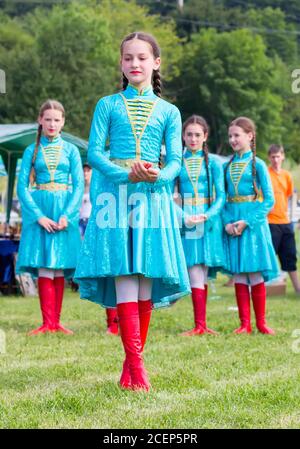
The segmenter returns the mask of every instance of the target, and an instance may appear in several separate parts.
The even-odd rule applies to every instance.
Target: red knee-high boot
[[[107,325],[107,329],[106,333],[112,335],[118,335],[118,321],[117,310],[113,308],[108,308],[106,309]]]
[[[194,316],[195,328],[189,331],[183,333],[180,335],[187,336],[200,335],[205,333],[214,334],[218,334],[211,329],[207,328],[206,321],[206,315],[207,293],[207,284],[204,289],[196,288],[192,288],[192,297]]]
[[[60,276],[61,277],[55,277],[54,279],[54,283],[56,299],[56,308],[55,306],[56,314],[56,330],[62,332],[62,333],[72,335],[73,331],[70,330],[63,326],[60,322],[60,318],[62,306],[64,291],[65,280],[64,277]]]
[[[128,303],[122,303],[117,305],[117,310],[119,321],[119,325],[121,337],[125,352],[131,379],[131,387],[122,386],[125,388],[131,388],[135,390],[144,390],[149,391],[150,385],[143,361],[142,356],[142,348],[139,313],[137,302],[130,302]]]
[[[251,290],[252,300],[256,318],[256,325],[260,333],[274,335],[275,331],[267,326],[265,317],[266,313],[266,290],[264,282],[261,283],[253,286],[252,285]]]
[[[236,298],[241,326],[233,332],[237,334],[247,333],[251,333],[252,329],[251,328],[251,322],[250,299],[250,294],[248,285],[239,283],[235,283],[235,288]]]
[[[143,352],[146,341],[152,312],[152,300],[147,300],[145,301],[138,301],[138,305],[140,324],[140,330],[141,338],[142,350]],[[120,380],[120,385],[124,388],[131,388],[131,379],[127,357],[123,364],[123,369]]]
[[[43,321],[42,326],[29,332],[28,335],[34,335],[49,332],[55,332],[56,327],[55,306],[55,292],[53,280],[49,278],[43,277],[38,277],[38,289],[39,293],[40,305]]]

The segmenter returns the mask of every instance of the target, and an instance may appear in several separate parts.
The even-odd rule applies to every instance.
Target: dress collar
[[[250,150],[246,152],[241,156],[239,156],[238,153],[235,153],[234,157],[234,161],[241,161],[249,159],[249,157],[252,157],[252,150]]]
[[[41,144],[45,146],[52,144],[53,145],[61,144],[62,139],[60,135],[54,138],[55,139],[50,139],[47,137],[43,135],[42,134],[40,141]]]
[[[192,152],[192,151],[186,148],[185,151],[184,155],[186,158],[195,157],[203,157],[204,155],[204,154],[203,150],[200,150]]]
[[[127,98],[132,98],[137,96],[148,97],[153,97],[154,95],[153,89],[151,85],[143,88],[139,90],[139,89],[134,86],[130,84],[129,83],[124,92]]]

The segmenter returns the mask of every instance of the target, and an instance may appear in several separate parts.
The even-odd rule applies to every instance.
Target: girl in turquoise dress
[[[221,217],[221,211],[225,201],[224,177],[222,164],[216,156],[208,153],[207,141],[209,129],[205,119],[194,114],[184,122],[183,129],[183,138],[186,148],[183,158],[183,163],[178,182],[179,191],[182,202],[180,211],[183,228],[182,241],[191,285],[195,327],[181,335],[188,336],[206,334],[217,334],[213,330],[208,328],[206,324],[206,314],[208,271],[210,276],[215,276],[216,272],[226,267],[226,259],[223,247],[223,229]]]
[[[22,210],[22,231],[17,264],[17,272],[28,272],[38,279],[38,287],[43,323],[41,327],[30,332],[29,335],[60,331],[67,334],[74,333],[60,324],[60,319],[63,297],[65,277],[73,277],[81,244],[78,225],[80,204],[83,192],[83,174],[81,160],[78,149],[74,145],[63,140],[60,135],[65,119],[64,107],[59,102],[52,100],[47,100],[41,107],[38,120],[39,124],[36,142],[25,149],[18,181],[17,191]],[[72,193],[69,189],[69,178],[71,174],[72,180]],[[31,187],[36,182],[35,190]]]
[[[269,228],[266,218],[274,203],[274,198],[271,181],[265,163],[260,159],[256,157],[256,135],[254,123],[248,117],[240,117],[231,122],[229,129],[229,142],[235,152],[229,162],[225,163],[225,180],[227,199],[223,212],[223,217],[226,233],[226,245],[229,256],[230,271],[234,274],[235,291],[241,325],[234,333],[240,334],[245,333],[251,333],[250,310],[250,286],[257,327],[260,332],[266,334],[274,334],[273,330],[267,326],[265,318],[266,308],[266,293],[265,282],[277,277],[279,273],[277,260],[273,246]]]
[[[99,176],[94,178],[93,187],[96,191],[91,214],[86,231],[75,275],[80,287],[81,297],[98,303],[105,307],[117,307],[120,333],[126,356],[120,381],[122,388],[149,390],[150,384],[143,362],[142,353],[146,340],[152,308],[158,308],[170,305],[179,298],[189,293],[190,289],[175,207],[173,203],[171,183],[181,170],[181,120],[179,111],[176,107],[160,98],[161,88],[159,68],[160,64],[160,51],[155,39],[150,35],[143,33],[132,33],[124,39],[121,45],[121,63],[123,75],[123,92],[103,98],[97,104],[91,128],[88,152],[88,160],[91,166],[99,172]],[[163,140],[166,147],[166,165],[161,171],[158,167]],[[109,139],[110,157],[105,151],[105,143]]]

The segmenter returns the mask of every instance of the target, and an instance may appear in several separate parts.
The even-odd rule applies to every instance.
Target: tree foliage
[[[178,104],[187,116],[196,112],[207,118],[211,128],[211,145],[218,153],[226,151],[227,133],[227,127],[230,121],[237,116],[243,115],[251,117],[258,124],[258,142],[262,151],[269,139],[276,139],[280,138],[282,124],[281,117],[283,106],[282,100],[278,94],[274,93],[276,86],[276,78],[274,74],[274,64],[266,54],[265,46],[261,37],[257,36],[246,30],[239,30],[231,32],[218,33],[213,28],[193,35],[191,42],[187,44],[182,64],[185,68],[184,77],[176,80]]]

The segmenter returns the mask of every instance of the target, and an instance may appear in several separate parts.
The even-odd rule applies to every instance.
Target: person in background
[[[276,333],[266,324],[266,291],[265,282],[279,276],[279,268],[267,220],[267,216],[274,204],[274,197],[270,178],[265,162],[256,156],[256,132],[255,125],[252,120],[246,117],[238,117],[230,123],[228,132],[230,144],[233,150],[233,157],[224,165],[225,173],[225,185],[227,194],[225,206],[222,212],[224,225],[226,230],[225,241],[229,258],[229,270],[234,276],[236,297],[241,325],[234,333],[238,334],[251,333],[250,290],[256,319],[256,325],[259,332],[272,335]],[[259,198],[262,191],[263,200]]]
[[[83,177],[80,153],[76,146],[62,139],[61,132],[65,122],[65,112],[62,104],[55,100],[47,100],[40,108],[38,119],[39,124],[36,141],[25,149],[17,185],[17,193],[21,204],[23,224],[16,270],[17,273],[28,272],[38,278],[38,290],[43,321],[43,325],[31,331],[29,335],[43,334],[49,332],[61,332],[67,334],[74,333],[62,325],[60,321],[64,290],[65,277],[71,278],[74,273],[81,245],[80,235],[78,227],[79,212],[83,191]],[[69,189],[68,183],[70,175],[72,179],[72,193]]]
[[[225,196],[223,168],[216,155],[209,154],[207,143],[209,128],[205,119],[197,115],[191,115],[183,125],[183,140],[185,144],[185,151],[183,155],[183,162],[180,174],[178,178],[179,190],[182,200],[182,208],[178,210],[184,221],[182,240],[191,285],[194,319],[194,328],[181,334],[185,336],[208,334],[218,334],[213,330],[207,327],[206,316],[208,289],[208,277],[215,277],[217,272],[226,268],[226,257],[223,247],[223,234],[221,212],[225,202]]]
[[[294,289],[296,293],[300,294],[300,283],[297,271],[297,257],[295,237],[293,226],[288,215],[288,203],[293,194],[293,182],[291,174],[286,170],[282,168],[285,157],[283,145],[273,144],[269,147],[268,156],[270,163],[268,169],[271,179],[275,200],[275,204],[268,216],[268,220],[274,246],[276,253],[279,257],[281,267],[282,271],[287,272],[291,280]]]

